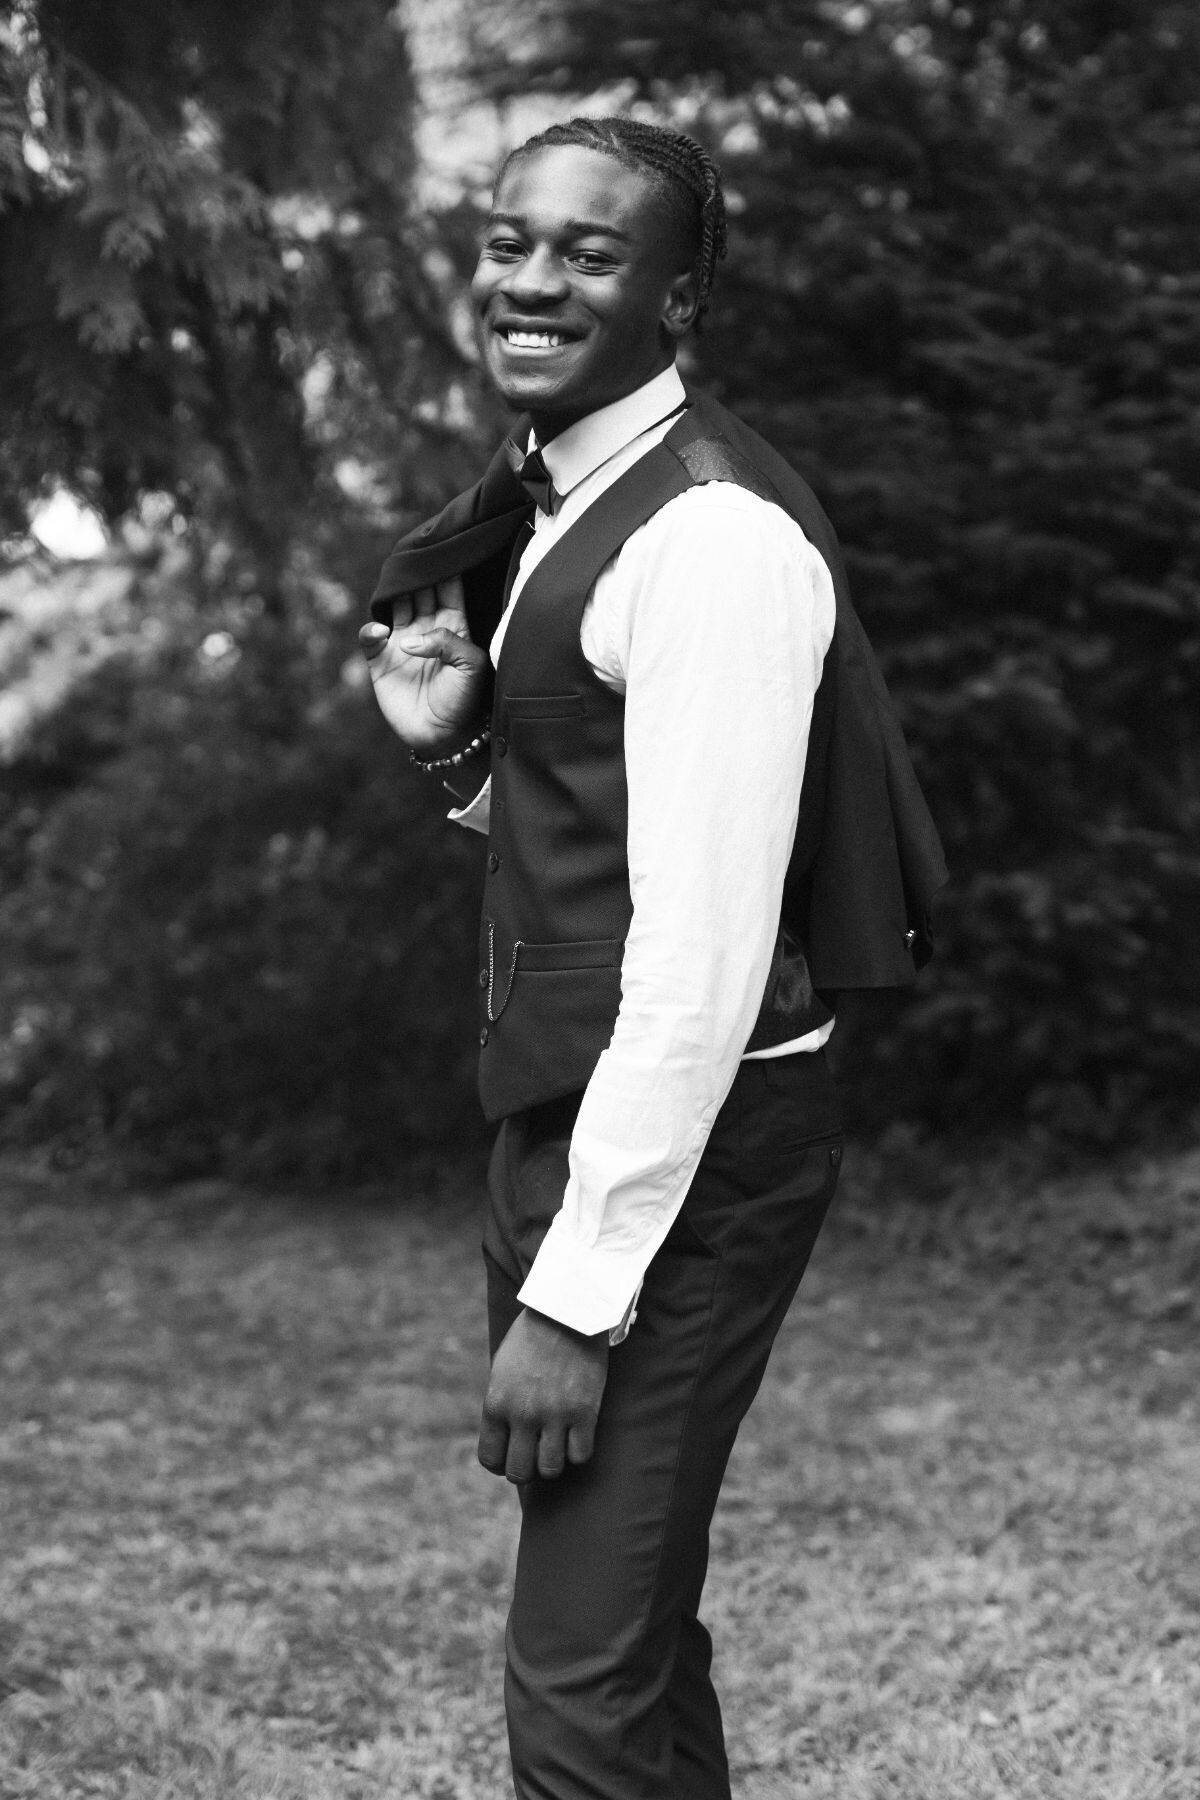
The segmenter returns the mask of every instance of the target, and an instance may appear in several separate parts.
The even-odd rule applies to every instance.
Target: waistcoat
[[[751,465],[692,419],[692,428],[653,448],[597,498],[540,562],[525,583],[508,624],[496,672],[493,705],[491,819],[480,938],[480,1091],[486,1115],[492,1119],[584,1087],[612,1035],[620,1001],[621,958],[632,914],[627,851],[627,786],[623,742],[624,700],[598,679],[580,648],[584,607],[597,576],[632,532],[688,487],[712,480],[732,482],[774,499]],[[804,906],[793,903],[779,920],[770,976],[748,1048],[763,1048],[798,1037],[831,1020],[831,1009],[814,991],[803,944]],[[807,797],[784,888],[794,901],[804,887],[819,828],[828,707],[815,704]]]
[[[702,398],[566,532],[526,581],[506,630],[493,695],[491,823],[480,942],[480,1088],[486,1114],[493,1119],[585,1086],[611,1035],[620,1002],[620,963],[631,914],[625,837],[626,794],[622,739],[623,701],[596,678],[579,645],[582,611],[595,577],[628,536],[667,501],[701,481],[731,480],[784,507],[824,557],[834,582],[837,621],[814,704],[795,843],[786,879],[773,965],[749,1049],[786,1041],[830,1017],[824,994],[907,985],[931,952],[931,899],[946,877],[944,859],[880,673],[849,598],[835,534],[810,489],[775,451],[717,403]],[[461,574],[472,637],[488,643],[504,606],[504,569],[531,508],[501,453],[478,485],[401,540],[385,564],[372,601],[372,615],[390,625],[393,596]]]

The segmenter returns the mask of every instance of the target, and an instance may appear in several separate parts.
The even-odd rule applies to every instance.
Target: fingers
[[[435,660],[467,670],[474,670],[481,666],[486,654],[468,638],[446,628],[434,626],[426,628],[419,632],[409,630],[398,641],[398,648],[408,655],[429,660]]]
[[[514,1425],[511,1429],[506,1421],[484,1414],[478,1444],[478,1461],[491,1473],[505,1477],[516,1485],[530,1481],[536,1473],[555,1474],[561,1472],[563,1462],[560,1455],[556,1467],[553,1451],[547,1453],[547,1467],[543,1469],[537,1432],[529,1426]]]
[[[396,596],[392,601],[392,632],[400,632],[417,623],[425,627],[408,642],[401,645],[409,654],[430,656],[441,653],[433,647],[434,633],[430,628],[435,620],[441,621],[437,628],[440,640],[453,636],[469,642],[466,620],[464,587],[461,578],[454,576],[436,588],[429,587]],[[388,626],[373,620],[359,630],[359,644],[367,660],[373,661],[386,645],[390,632]],[[454,660],[443,655],[441,660]]]
[[[428,587],[394,596],[391,601],[392,611],[392,629],[402,629],[418,620],[433,620],[442,617],[449,629],[465,630],[465,593],[461,577],[452,577],[436,588]],[[364,634],[369,631],[382,631],[386,639],[388,627],[376,624],[363,627],[360,633],[360,642],[364,642]]]
[[[448,615],[465,618],[465,592],[462,577],[454,576],[440,584],[436,592],[436,610],[439,616]]]
[[[507,1422],[502,1419],[493,1417],[484,1412],[477,1448],[478,1460],[487,1471],[499,1476],[505,1474],[509,1435]]]
[[[596,1422],[594,1416],[571,1426],[567,1434],[566,1455],[571,1464],[578,1465],[588,1462],[593,1454]]]
[[[399,648],[408,655],[443,661],[451,661],[461,641],[457,639],[454,633],[442,627],[426,626],[421,630],[411,629],[397,640]]]
[[[361,627],[358,634],[359,644],[368,662],[373,661],[383,650],[393,630],[401,630],[410,625],[416,616],[433,617],[435,610],[434,589],[427,588],[415,594],[405,593],[396,596],[391,600],[392,618],[390,627],[378,621],[371,621]]]
[[[562,1474],[566,1460],[566,1435],[560,1426],[542,1430],[537,1447],[537,1473],[544,1479],[554,1479]]]
[[[477,1447],[478,1460],[486,1470],[515,1484],[527,1482],[537,1475],[545,1479],[555,1479],[563,1473],[568,1459],[573,1463],[585,1462],[592,1453],[593,1429],[588,1427],[586,1433],[586,1449],[582,1454],[568,1449],[568,1441],[575,1436],[574,1429],[569,1435],[560,1427],[549,1427],[539,1432],[531,1426],[514,1425],[511,1429],[506,1421],[484,1414]]]
[[[382,652],[390,635],[389,628],[380,623],[372,622],[363,626],[358,633],[359,644],[367,661],[372,661]]]
[[[526,1426],[515,1426],[510,1431],[504,1472],[509,1482],[518,1485],[531,1481],[537,1469],[538,1455],[538,1434],[533,1428]]]

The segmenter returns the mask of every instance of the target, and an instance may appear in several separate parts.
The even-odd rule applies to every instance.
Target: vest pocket
[[[544,972],[561,970],[609,967],[619,965],[622,961],[624,941],[620,939],[599,939],[548,943],[522,942],[520,957],[521,970],[529,972]]]
[[[497,1024],[511,1000],[518,972],[541,973],[620,967],[625,942],[619,939],[584,940],[549,943],[535,943],[517,939],[513,944],[507,971],[498,975],[495,953],[495,923],[489,919],[486,924],[488,954],[486,996],[486,1014],[489,1024]],[[502,986],[503,991],[498,996],[497,989]]]
[[[576,943],[522,944],[520,950],[503,952],[506,940],[501,938],[496,951],[491,1003],[479,1060],[480,1091],[487,1117],[493,1120],[565,1094],[583,1092],[611,1035],[620,1004],[622,940],[592,940]],[[511,985],[507,978],[515,962]]]
[[[505,696],[504,704],[511,719],[532,721],[557,719],[579,716],[584,712],[584,696],[580,691],[562,694],[528,695],[524,696],[509,694]]]

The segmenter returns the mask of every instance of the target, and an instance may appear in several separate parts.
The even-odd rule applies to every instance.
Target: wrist
[[[602,1346],[607,1347],[609,1342],[609,1333],[606,1329],[596,1333],[586,1333],[532,1307],[524,1306],[525,1315],[537,1326],[544,1327],[563,1338],[573,1341],[581,1346],[594,1347]]]
[[[487,754],[491,736],[490,725],[485,723],[478,727],[473,735],[456,742],[452,737],[447,744],[437,746],[431,751],[410,746],[409,759],[413,766],[425,773],[447,776]]]

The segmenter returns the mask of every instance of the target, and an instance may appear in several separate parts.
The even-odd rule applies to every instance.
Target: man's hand
[[[387,721],[409,747],[423,754],[458,749],[471,735],[480,715],[487,659],[485,651],[473,643],[468,632],[462,583],[457,577],[436,588],[423,589],[394,601],[392,629],[375,622],[361,628],[358,639],[369,666],[377,701]]]
[[[592,1455],[595,1427],[606,1380],[609,1348],[606,1334],[587,1338],[528,1308],[520,1313],[495,1354],[483,1412],[478,1452],[483,1467],[517,1484],[530,1480],[535,1473],[549,1479],[561,1474],[567,1461],[579,1465]]]

